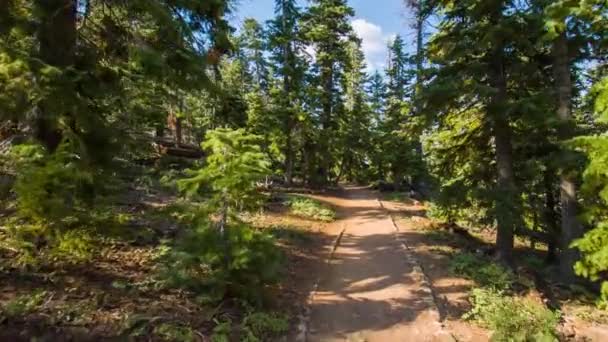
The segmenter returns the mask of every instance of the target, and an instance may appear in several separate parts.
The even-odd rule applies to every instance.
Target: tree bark
[[[322,126],[320,150],[320,156],[318,172],[318,181],[322,182],[324,186],[329,181],[329,173],[331,166],[331,154],[330,150],[331,128],[333,105],[333,89],[334,85],[333,80],[333,62],[329,61],[323,66],[322,77],[323,91],[324,93],[322,99]]]
[[[577,196],[577,188],[574,175],[566,170],[562,170],[560,177],[561,226],[561,237],[560,274],[565,282],[570,283],[576,280],[576,276],[573,267],[579,256],[578,250],[569,247],[573,241],[579,238],[583,235],[583,229],[581,224],[577,218],[578,207]],[[574,127],[572,113],[572,84],[570,70],[570,63],[568,47],[567,33],[564,31],[555,39],[553,47],[554,61],[554,72],[558,103],[557,114],[560,124],[559,134],[561,140],[565,141],[572,138]]]
[[[293,182],[293,147],[291,130],[289,128],[286,133],[286,138],[285,161],[284,160],[285,167],[285,174],[284,178],[286,186],[291,186]]]
[[[507,265],[512,265],[512,253],[514,241],[514,235],[515,225],[519,214],[518,209],[515,204],[518,195],[515,184],[514,178],[512,152],[511,137],[511,130],[508,121],[499,113],[494,119],[494,136],[496,152],[496,158],[498,177],[497,181],[498,189],[496,203],[497,233],[497,238],[496,242],[499,259]]]
[[[41,13],[40,24],[38,34],[39,44],[39,52],[41,60],[47,64],[61,69],[65,69],[75,64],[77,32],[76,20],[77,0],[37,0],[36,5]],[[50,151],[54,151],[61,142],[63,135],[58,125],[58,118],[63,115],[72,116],[67,108],[58,108],[52,104],[51,95],[49,98],[42,101],[38,109],[38,115],[35,121],[35,137]],[[61,96],[75,97],[75,94],[65,94]]]
[[[519,194],[516,188],[513,166],[511,127],[508,120],[506,107],[507,97],[507,82],[504,68],[503,43],[497,42],[493,52],[489,55],[490,82],[495,92],[487,109],[493,125],[493,135],[495,146],[495,155],[497,167],[497,188],[495,204],[497,225],[497,236],[496,241],[498,258],[504,265],[513,266],[512,254],[514,242],[514,233],[517,223],[521,222],[520,210],[517,204]],[[502,14],[501,9],[499,6],[492,19],[497,24]]]
[[[293,67],[290,63],[293,51],[290,41],[285,41],[283,48],[283,91],[287,106],[286,120],[285,127],[286,143],[284,167],[285,167],[285,182],[287,186],[291,186],[293,181],[293,142],[292,138],[293,124],[294,121],[291,103],[291,98],[290,94],[291,88],[291,79],[288,73],[293,72]],[[286,19],[286,12],[285,3],[283,3],[282,24],[285,30],[287,26]]]
[[[548,246],[546,261],[548,263],[552,263],[556,261],[557,257],[557,243],[559,231],[555,208],[556,204],[554,193],[554,179],[553,170],[547,169],[544,173],[545,201],[544,219],[547,232],[550,238],[547,242]]]

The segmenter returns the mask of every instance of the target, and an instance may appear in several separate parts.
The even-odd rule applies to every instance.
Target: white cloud
[[[395,34],[384,32],[381,27],[364,19],[359,18],[353,20],[351,23],[354,30],[357,35],[362,41],[362,49],[365,55],[368,68],[369,71],[380,70],[385,67],[387,55],[387,45],[389,41],[395,37]]]

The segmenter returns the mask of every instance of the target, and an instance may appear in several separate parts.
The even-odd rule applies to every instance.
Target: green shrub
[[[244,336],[243,341],[254,342],[269,341],[287,332],[289,328],[289,323],[287,318],[282,315],[274,313],[254,312],[246,316],[242,323]]]
[[[602,281],[600,304],[605,307],[608,302],[608,282],[605,277],[608,267],[608,135],[604,133],[579,137],[570,142],[576,149],[584,152],[588,160],[583,176],[583,182],[580,193],[584,202],[582,218],[588,226],[594,228],[586,232],[584,236],[573,243],[572,247],[577,248],[581,251],[582,257],[575,265],[575,272],[579,275],[594,281]],[[591,94],[595,101],[595,120],[604,125],[608,123],[608,77],[603,77],[591,90]]]
[[[385,199],[389,201],[398,202],[407,202],[411,201],[410,196],[409,198],[408,194],[401,192],[392,192],[385,195]]]
[[[196,341],[195,334],[191,328],[174,324],[166,323],[162,323],[155,327],[153,331],[155,335],[160,336],[164,341],[183,342],[187,342]]]
[[[282,264],[282,256],[272,237],[268,234],[254,230],[244,225],[233,225],[226,231],[227,237],[222,236],[211,224],[203,225],[187,234],[182,238],[163,256],[163,266],[162,274],[169,286],[189,288],[207,298],[199,298],[204,301],[213,302],[221,299],[228,294],[254,301],[259,300],[259,293],[267,285],[275,283],[279,280],[279,276]]]
[[[600,281],[608,268],[608,222],[603,222],[590,231],[582,238],[574,242],[573,246],[579,249],[582,253],[582,258],[575,265],[575,270],[577,274],[593,281]],[[602,280],[601,291],[601,296],[598,303],[604,307],[608,301],[608,281]]]
[[[238,214],[244,210],[256,208],[261,202],[262,197],[255,183],[269,173],[267,158],[259,146],[259,137],[248,134],[243,130],[216,129],[207,133],[207,138],[202,146],[208,153],[205,166],[188,172],[189,177],[178,181],[178,187],[189,196],[201,198],[204,194],[205,203],[197,209],[191,219],[190,229],[170,250],[165,256],[164,277],[171,286],[185,287],[200,293],[199,300],[213,302],[221,299],[228,294],[254,301],[260,302],[259,292],[267,285],[277,282],[281,263],[280,250],[276,247],[272,236],[252,229],[241,222]]]
[[[22,295],[17,297],[7,302],[0,308],[0,314],[6,318],[12,318],[25,316],[35,311],[39,307],[41,306],[47,294],[46,292],[41,290],[36,290],[32,294]]]
[[[1,247],[17,252],[14,264],[27,265],[37,264],[42,255],[44,260],[67,260],[71,262],[79,262],[89,258],[94,246],[90,227],[96,227],[100,217],[110,218],[109,214],[99,215],[99,203],[93,206],[101,180],[102,172],[98,169],[89,166],[77,152],[76,144],[66,141],[59,146],[51,155],[40,146],[35,144],[16,145],[11,151],[11,157],[19,170],[14,186],[16,196],[17,214],[8,221],[2,237]]]
[[[466,314],[464,318],[476,320],[484,326],[493,331],[492,340],[510,342],[519,341],[523,342],[532,341],[558,341],[556,327],[559,322],[559,314],[551,311],[540,305],[527,300],[505,296],[503,292],[492,289],[483,289],[479,288],[473,290],[470,297],[472,307],[471,311]]]
[[[37,145],[20,145],[14,148],[13,153],[19,162],[19,173],[14,188],[17,195],[18,212],[21,217],[29,220],[34,223],[45,226],[51,229],[57,229],[67,226],[74,226],[80,221],[86,219],[95,191],[95,172],[85,167],[80,160],[78,155],[71,151],[71,144],[64,143],[52,154],[47,154]]]
[[[329,207],[322,204],[318,201],[309,198],[298,196],[290,196],[287,203],[290,208],[291,212],[295,215],[322,221],[326,222],[330,222],[335,220],[335,211]]]
[[[211,339],[212,342],[230,342],[230,337],[232,329],[232,324],[230,320],[228,320],[221,322],[215,320],[216,325],[213,330],[212,334]]]
[[[307,232],[307,231],[297,227],[289,226],[270,226],[272,227],[266,228],[269,233],[270,234],[277,239],[294,243],[306,243],[311,242],[311,236]]]
[[[238,326],[233,325],[230,320],[220,321],[215,320],[216,326],[211,337],[211,341],[216,342],[229,342],[234,335],[233,329],[237,329],[240,336],[239,340],[245,342],[256,342],[271,341],[288,332],[289,326],[289,322],[286,316],[277,313],[255,312],[250,311]]]
[[[449,268],[451,273],[456,275],[463,276],[474,281],[479,285],[501,290],[509,289],[513,284],[515,280],[513,273],[498,264],[491,261],[484,257],[469,253],[463,253],[461,254],[456,254],[452,259],[451,257]]]

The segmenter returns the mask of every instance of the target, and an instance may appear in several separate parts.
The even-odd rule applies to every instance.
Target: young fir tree
[[[269,172],[269,162],[260,147],[260,138],[243,130],[217,129],[208,132],[205,141],[202,145],[208,154],[205,166],[197,170],[191,170],[188,178],[179,181],[178,185],[186,194],[205,196],[205,204],[197,215],[199,219],[185,233],[168,256],[166,272],[169,280],[180,286],[203,290],[210,300],[220,300],[228,293],[239,295],[258,303],[260,302],[259,293],[265,285],[276,281],[280,264],[280,255],[270,236],[247,227],[239,218],[238,214],[244,211],[258,208],[263,197],[257,189],[257,182],[263,179]]]
[[[216,129],[208,132],[206,139],[202,146],[209,154],[204,168],[191,172],[190,178],[179,181],[179,188],[191,195],[198,193],[200,189],[204,187],[210,191],[210,197],[206,202],[208,213],[217,216],[217,230],[227,244],[229,243],[227,230],[232,220],[238,220],[236,214],[244,208],[255,207],[260,197],[255,184],[269,173],[267,159],[256,142],[260,140],[257,136],[249,135],[243,130]],[[230,249],[230,245],[225,245],[226,250]],[[224,257],[229,258],[229,252]]]

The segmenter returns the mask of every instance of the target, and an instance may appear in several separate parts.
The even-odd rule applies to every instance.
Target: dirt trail
[[[345,232],[326,274],[323,276],[311,303],[311,318],[309,326],[308,341],[350,341],[354,342],[395,341],[452,341],[451,336],[442,327],[439,321],[439,315],[429,288],[419,267],[417,267],[413,255],[397,240],[393,223],[388,213],[380,204],[373,192],[363,188],[346,188],[341,197],[317,197],[337,207],[339,216],[344,218],[337,224],[345,228]]]

